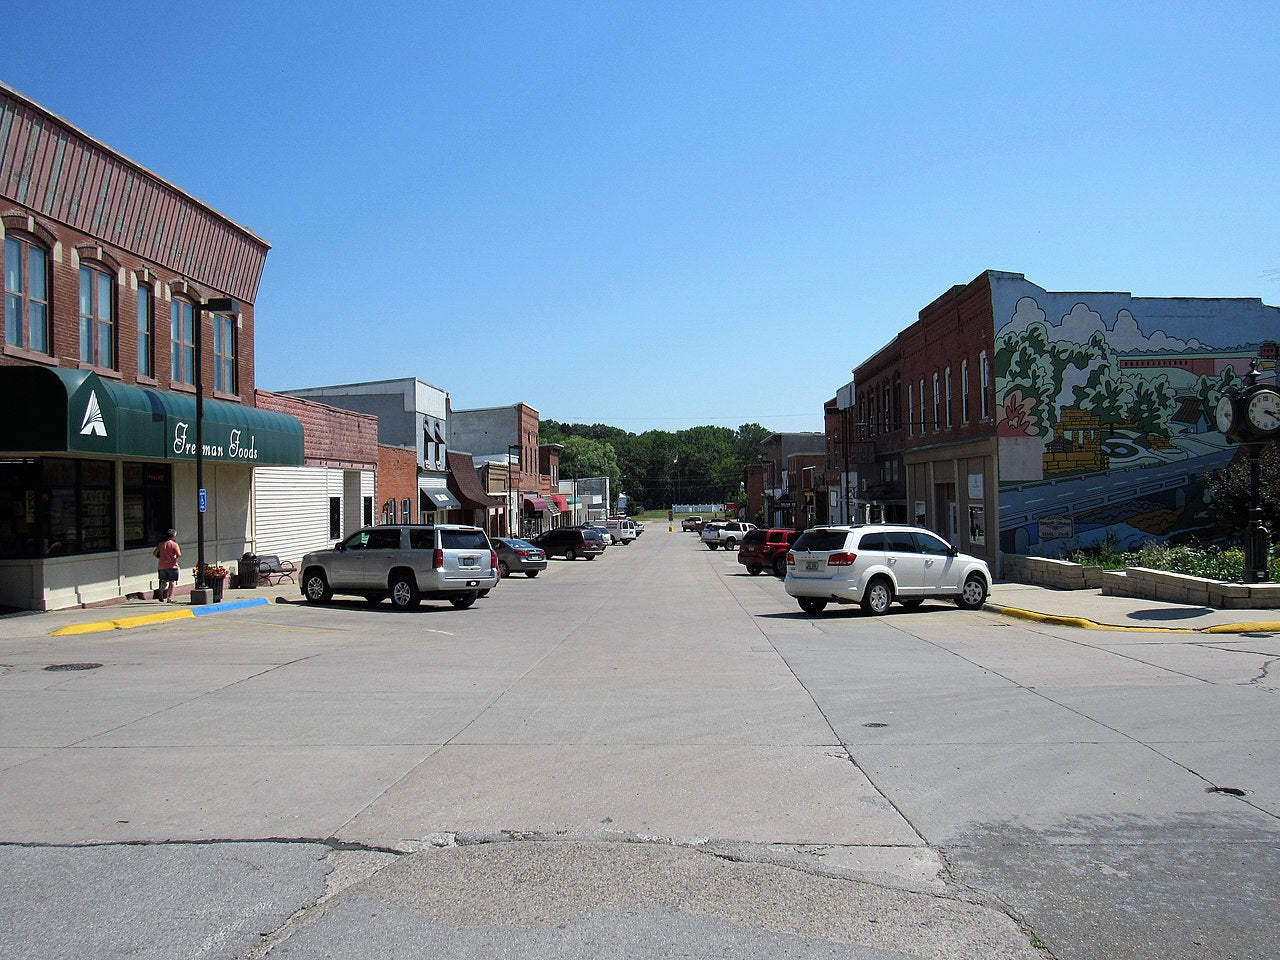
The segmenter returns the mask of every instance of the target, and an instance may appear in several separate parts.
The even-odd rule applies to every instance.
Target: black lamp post
[[[520,507],[520,492],[518,487],[515,488],[515,497],[510,496],[512,489],[512,479],[513,451],[517,452],[521,449],[519,444],[508,444],[507,449],[509,508],[508,527],[512,537],[522,537],[524,532]],[[512,529],[514,523],[516,529]]]
[[[239,302],[230,296],[195,302],[193,320],[195,381],[196,397],[195,452],[197,499],[197,569],[194,589],[206,590],[205,567],[204,519],[206,500],[203,476],[204,457],[203,430],[204,391],[203,386],[203,314],[207,312],[215,315],[237,315],[240,310]]]

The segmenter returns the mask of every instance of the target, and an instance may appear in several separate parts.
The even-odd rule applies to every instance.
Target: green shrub
[[[1137,550],[1120,552],[1115,549],[1114,542],[1110,540],[1102,544],[1072,551],[1066,558],[1072,562],[1112,569],[1140,567],[1229,582],[1239,582],[1243,580],[1245,565],[1243,549],[1236,547],[1221,549],[1215,546],[1185,545],[1172,545],[1165,543],[1150,543]],[[1280,582],[1280,559],[1273,554],[1269,559],[1269,575],[1272,582]]]

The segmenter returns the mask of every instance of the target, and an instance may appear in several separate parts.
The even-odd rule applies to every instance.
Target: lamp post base
[[[193,606],[210,604],[212,600],[212,590],[209,588],[195,588],[191,591],[190,598],[190,602]]]

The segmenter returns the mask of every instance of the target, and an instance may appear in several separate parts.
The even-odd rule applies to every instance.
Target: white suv
[[[306,554],[301,565],[300,590],[307,602],[326,604],[334,593],[360,595],[375,604],[388,597],[398,609],[416,609],[424,595],[433,599],[447,600],[455,607],[466,608],[498,584],[497,555],[482,528],[459,525],[385,525],[362,528],[331,548]]]
[[[804,531],[787,554],[786,593],[797,598],[802,611],[818,614],[829,603],[860,603],[865,613],[884,614],[895,600],[910,609],[930,597],[952,598],[961,609],[979,609],[990,591],[991,575],[985,560],[962,553],[930,531],[916,527],[878,524],[874,525],[817,527]]]

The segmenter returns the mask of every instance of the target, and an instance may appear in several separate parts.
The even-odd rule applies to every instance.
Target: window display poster
[[[969,514],[969,542],[974,545],[985,545],[985,508],[981,506],[970,506],[968,510]]]

